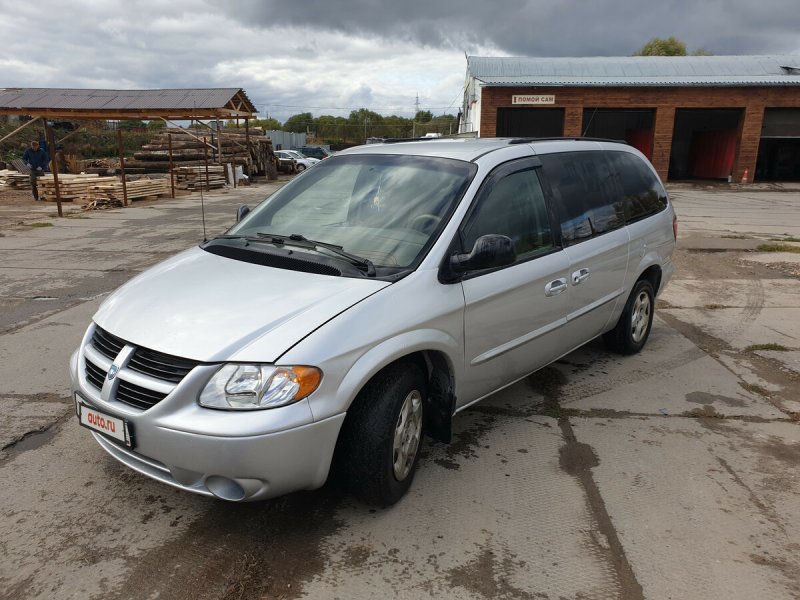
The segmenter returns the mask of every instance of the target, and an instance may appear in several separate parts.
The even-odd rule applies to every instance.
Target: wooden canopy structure
[[[121,120],[144,120],[157,119],[180,120],[253,118],[258,112],[242,88],[169,89],[135,90],[68,89],[48,88],[7,88],[0,91],[0,115],[28,115],[35,118],[74,120],[84,119]]]
[[[43,122],[49,147],[56,148],[52,132],[47,120],[160,120],[168,123],[174,120],[217,120],[218,148],[220,156],[222,151],[219,123],[222,119],[244,119],[247,136],[247,147],[250,147],[248,121],[257,115],[257,110],[242,88],[122,90],[39,88],[0,88],[0,115],[30,116],[31,119],[1,139],[6,139],[39,120]],[[121,131],[117,129],[124,204],[128,206],[124,154],[122,144]],[[57,166],[53,161],[53,172],[56,198],[59,216],[63,216]],[[172,194],[174,198],[174,178],[170,167]],[[171,165],[172,151],[170,147],[169,154]]]

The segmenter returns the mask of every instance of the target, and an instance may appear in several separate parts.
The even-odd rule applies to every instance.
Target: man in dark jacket
[[[49,158],[46,151],[40,147],[38,142],[32,141],[29,148],[25,150],[23,157],[24,161],[31,171],[30,178],[31,188],[34,200],[39,201],[37,178],[43,175],[49,163]]]

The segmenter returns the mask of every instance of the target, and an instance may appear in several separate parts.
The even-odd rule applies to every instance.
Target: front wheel
[[[303,164],[297,164],[296,168],[298,172],[301,172],[305,170],[306,168],[307,167]]]
[[[406,493],[411,484],[419,457],[423,431],[424,403],[427,393],[427,382],[419,366],[409,363],[400,363],[387,367],[365,386],[349,409],[337,449],[339,466],[351,491],[367,503],[382,506],[394,504]]]
[[[628,355],[638,353],[644,346],[651,331],[655,305],[654,300],[654,293],[652,285],[649,280],[641,280],[636,283],[617,324],[614,329],[604,334],[604,340],[608,348],[618,353]]]

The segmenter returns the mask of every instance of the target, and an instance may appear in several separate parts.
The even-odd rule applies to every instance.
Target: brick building
[[[800,181],[800,56],[724,56],[556,58],[484,57],[468,56],[460,133],[475,132],[482,137],[525,137],[582,136],[621,139],[643,151],[664,179],[730,179],[740,182],[746,173],[749,181]]]

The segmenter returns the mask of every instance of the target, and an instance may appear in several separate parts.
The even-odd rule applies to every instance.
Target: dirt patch
[[[488,599],[499,599],[510,598],[523,600],[548,599],[547,595],[520,589],[512,585],[508,578],[515,568],[524,567],[524,563],[516,560],[511,553],[505,552],[498,558],[494,550],[485,545],[480,550],[476,557],[464,565],[451,569],[447,574],[452,587],[461,587],[475,594]]]

